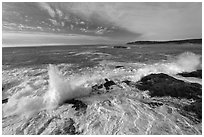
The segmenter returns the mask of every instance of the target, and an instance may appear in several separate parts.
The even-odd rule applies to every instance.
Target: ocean
[[[184,77],[177,75],[178,73],[191,72],[198,70],[202,70],[202,44],[159,44],[137,45],[66,45],[26,47],[2,47],[2,99],[8,99],[8,102],[4,103],[2,107],[3,111],[3,134],[117,134],[154,134],[161,132],[161,134],[202,134],[202,126],[198,124],[192,124],[191,120],[186,120],[183,115],[177,112],[177,107],[165,104],[155,110],[142,105],[141,96],[153,100],[149,95],[137,88],[125,85],[122,81],[127,81],[138,82],[144,77],[153,74],[158,74],[162,73],[172,77],[186,82],[202,84],[202,79],[190,77]],[[96,93],[93,87],[97,85],[103,84],[105,79],[116,83],[111,90],[103,89],[98,88]],[[87,106],[83,110],[84,113],[78,111],[73,109],[73,103],[64,103],[74,99],[82,102]],[[179,102],[189,103],[190,101],[186,99],[162,97],[163,103],[165,99],[171,102]],[[76,123],[67,127],[66,120]],[[172,108],[173,114],[167,114],[168,108]],[[176,123],[177,118],[181,121],[180,124]],[[184,123],[186,128],[182,129]],[[166,126],[167,129],[162,129]]]

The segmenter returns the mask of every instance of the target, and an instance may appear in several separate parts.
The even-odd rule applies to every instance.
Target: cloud
[[[52,19],[48,19],[52,24],[56,26],[61,25],[59,24],[58,24],[57,20]]]
[[[99,35],[100,35],[104,34],[107,30],[107,28],[103,28],[105,29],[101,28],[99,29],[95,32],[95,33]]]
[[[124,3],[118,2],[110,2],[106,3],[102,2],[86,2],[82,3],[78,2],[67,2],[65,3],[59,2],[53,3],[7,3],[3,4],[3,31],[41,31],[53,33],[79,34],[95,36],[102,36],[114,40],[126,42],[137,40],[170,40],[175,39],[198,38],[202,37],[202,2],[193,3],[175,2],[171,3],[161,2],[146,3],[138,2],[128,2]],[[8,24],[10,23],[15,23],[16,25]],[[36,27],[36,29],[32,28]]]
[[[54,18],[56,14],[54,10],[53,10],[49,4],[42,2],[43,3],[38,3],[41,8],[47,11],[52,18]]]
[[[139,38],[144,39],[158,39],[158,40],[194,37],[201,37],[202,31],[202,4],[200,3],[140,3],[82,3],[78,2],[76,3],[51,3],[50,5],[58,8],[66,14],[70,13],[70,12],[82,17],[82,18],[90,20],[93,22],[99,22],[103,24],[112,25],[119,26],[117,27],[123,28],[133,33],[139,33],[144,34]]]
[[[60,18],[61,17],[63,16],[63,12],[61,10],[57,9],[56,8],[56,12]]]

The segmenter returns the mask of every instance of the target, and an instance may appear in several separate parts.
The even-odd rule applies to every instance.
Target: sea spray
[[[185,72],[191,72],[196,70],[200,68],[201,66],[201,56],[199,55],[197,55],[191,52],[185,52],[177,56],[173,59],[167,61],[167,63],[163,63],[159,64],[160,68],[161,69],[163,69],[163,72],[169,74],[175,74]]]
[[[91,91],[91,86],[87,86],[88,83],[94,83],[98,80],[102,79],[107,78],[117,77],[121,79],[125,79],[129,78],[133,81],[138,81],[144,76],[154,73],[158,73],[175,74],[183,72],[190,72],[201,68],[201,56],[189,52],[185,52],[173,58],[173,59],[153,64],[146,64],[140,65],[130,72],[125,70],[115,69],[114,70],[110,69],[104,69],[103,71],[99,70],[95,70],[90,74],[79,75],[71,76],[66,80],[55,65],[49,65],[48,68],[49,81],[49,85],[48,89],[44,95],[40,96],[35,95],[35,90],[31,86],[27,85],[25,89],[22,90],[10,97],[7,103],[3,105],[3,115],[6,116],[15,114],[24,115],[27,117],[31,116],[33,114],[45,109],[49,110],[57,107],[62,104],[66,101],[74,98],[83,97],[89,95]]]
[[[84,86],[87,80],[83,78],[81,79],[70,79],[68,80],[63,77],[57,67],[58,66],[50,65],[49,66],[49,71],[48,69],[49,79],[49,89],[47,93],[45,94],[44,98],[44,102],[45,102],[48,109],[57,107],[59,105],[68,100],[79,97],[88,95],[91,91],[91,89],[87,87]]]
[[[17,115],[23,116],[28,118],[29,117],[35,113],[38,112],[44,108],[45,108],[45,105],[43,103],[43,98],[38,96],[33,95],[33,91],[34,89],[28,85],[22,91],[18,92],[11,97],[9,99],[7,104],[3,106],[3,114],[4,116]]]
[[[42,110],[48,110],[53,109],[62,104],[67,100],[74,99],[72,98],[82,97],[88,95],[91,91],[91,89],[87,87],[86,88],[84,84],[91,79],[85,76],[76,78],[72,78],[68,80],[64,78],[58,69],[57,66],[51,65],[50,64],[48,68],[49,82],[49,88],[46,93],[42,96],[39,96],[35,95],[35,89],[28,85],[23,90],[18,92],[9,98],[9,99],[8,103],[3,106],[3,115],[6,116],[15,115],[19,115],[27,118],[38,112]]]
[[[175,75],[179,73],[186,72],[190,72],[194,71],[198,69],[202,69],[201,60],[201,56],[193,53],[191,52],[185,52],[177,56],[172,59],[170,59],[164,62],[160,62],[153,64],[148,64],[144,65],[136,70],[133,76],[129,76],[133,79],[131,80],[137,81],[141,79],[141,78],[150,74],[164,73],[167,74],[171,75]]]

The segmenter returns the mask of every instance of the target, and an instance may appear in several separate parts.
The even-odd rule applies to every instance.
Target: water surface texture
[[[87,134],[98,134],[102,135],[109,134],[124,134],[128,135],[145,134],[202,134],[202,44],[149,44],[147,45],[84,45],[62,46],[58,45],[54,46],[2,48],[2,114],[2,134]]]

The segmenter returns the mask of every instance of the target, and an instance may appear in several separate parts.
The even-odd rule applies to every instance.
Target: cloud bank
[[[13,32],[22,33],[22,35],[19,34],[15,37],[21,37],[25,31],[30,33],[27,37],[31,43],[37,42],[37,44],[42,43],[48,44],[47,41],[42,38],[48,39],[48,37],[46,36],[39,37],[35,34],[32,32],[39,32],[41,36],[41,33],[47,33],[50,38],[49,41],[56,43],[78,44],[111,43],[117,42],[120,43],[124,43],[137,40],[173,40],[177,39],[200,38],[202,37],[202,2],[187,2],[189,3],[181,2],[165,3],[159,2],[150,3],[134,2],[110,2],[106,3],[102,2],[83,2],[85,3],[77,2],[71,2],[61,3],[63,2],[47,3],[2,3],[2,28],[3,32]],[[5,46],[5,41],[10,43],[12,38],[8,38],[3,37]],[[21,45],[23,41],[27,43],[29,42],[25,39],[20,41]],[[67,38],[63,37],[67,34],[72,34]],[[37,37],[32,39],[31,33]],[[62,35],[61,39],[57,36]],[[50,36],[56,33],[56,36]],[[77,37],[72,35],[73,34],[77,35]],[[39,40],[35,39],[39,38]]]
[[[65,15],[71,12],[89,20],[96,21],[106,24],[113,24],[134,33],[139,33],[143,34],[140,39],[155,40],[155,39],[160,40],[179,39],[197,37],[201,37],[202,31],[202,3],[185,3],[180,3],[50,3],[50,5],[56,9],[60,9]]]

